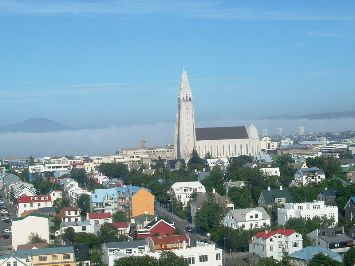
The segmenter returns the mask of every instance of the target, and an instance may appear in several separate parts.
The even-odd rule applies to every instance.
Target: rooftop
[[[111,248],[115,249],[120,248],[118,249],[136,248],[141,247],[146,245],[146,240],[137,240],[133,241],[129,241],[117,242],[112,242],[106,243],[103,245],[110,249]]]
[[[289,236],[297,232],[293,229],[286,229],[280,228],[278,229],[273,231],[269,231],[261,232],[256,233],[255,237],[258,238],[262,238],[266,239],[271,237],[277,234],[280,234],[285,236]]]
[[[249,137],[247,130],[245,126],[239,126],[237,127],[222,127],[200,128],[196,128],[196,139],[197,141],[202,140],[209,140],[230,139],[248,139]]]
[[[342,260],[341,256],[337,253],[334,252],[329,249],[324,248],[320,246],[309,246],[307,247],[302,249],[298,251],[288,255],[291,259],[293,258],[305,261],[309,261],[316,255],[320,253],[325,254],[326,254],[331,258],[334,260],[341,262]]]

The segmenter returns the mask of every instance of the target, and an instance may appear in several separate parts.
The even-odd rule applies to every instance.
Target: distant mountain
[[[355,111],[347,111],[345,112],[335,112],[323,113],[313,114],[293,115],[282,115],[266,117],[262,118],[263,120],[268,119],[280,120],[285,119],[292,119],[292,120],[296,119],[300,119],[319,120],[331,119],[348,118],[355,118]]]
[[[47,119],[41,118],[37,118],[39,119],[30,119],[22,122],[11,124],[4,126],[0,126],[0,132],[19,132],[38,133],[53,132],[58,131],[62,131],[71,129],[71,128],[65,125],[58,122]]]

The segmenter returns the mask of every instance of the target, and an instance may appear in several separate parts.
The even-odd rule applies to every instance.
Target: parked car
[[[11,233],[11,229],[10,229],[7,228],[3,230],[5,233]]]
[[[5,239],[11,239],[11,235],[9,234],[4,234],[3,237]]]
[[[194,228],[189,226],[186,226],[185,229],[186,232],[190,232],[190,233],[194,232]]]
[[[2,205],[6,203],[4,201],[0,199],[0,205]]]

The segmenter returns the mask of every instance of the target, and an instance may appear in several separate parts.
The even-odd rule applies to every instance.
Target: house
[[[296,184],[296,185],[300,185],[302,186],[307,185],[311,183],[319,183],[325,180],[325,176],[324,171],[316,167],[312,167],[310,168],[302,168],[296,171],[295,175],[294,176],[294,180]]]
[[[186,248],[170,250],[178,256],[183,258],[188,264],[192,266],[196,265],[201,266],[223,266],[223,255],[221,249],[215,247],[215,244],[206,243],[197,241],[195,246]]]
[[[315,255],[319,254],[323,254],[338,262],[342,262],[342,258],[341,255],[323,247],[319,246],[309,246],[290,254],[289,253],[288,257],[291,264],[297,266],[304,266],[308,265],[308,263]]]
[[[52,202],[53,202],[58,199],[62,199],[62,191],[60,190],[52,190],[47,194],[51,196]]]
[[[277,205],[282,205],[286,203],[292,203],[293,201],[292,197],[288,189],[284,189],[281,185],[279,189],[271,189],[269,186],[267,190],[263,190],[260,194],[258,202],[258,206],[268,208]]]
[[[112,214],[110,213],[88,213],[87,216],[87,220],[91,222],[90,223],[94,225],[94,227],[95,233],[97,233],[102,225],[106,223],[112,223]]]
[[[141,228],[137,229],[136,236],[137,239],[142,239],[157,235],[161,236],[168,235],[173,235],[175,230],[175,226],[174,225],[169,223],[162,219],[158,220],[156,216],[156,218],[150,222],[143,228]]]
[[[131,196],[131,217],[135,217],[144,214],[149,214],[154,215],[154,199],[155,199],[154,195],[144,188],[139,188],[138,191]]]
[[[46,265],[50,265],[54,266],[55,265],[76,266],[75,256],[73,247],[56,247],[52,248],[35,249],[25,250],[19,250],[15,252],[15,257],[26,258],[26,261],[30,263],[25,265],[37,266]]]
[[[240,229],[249,230],[255,228],[261,228],[270,226],[271,221],[270,217],[263,207],[257,207],[256,208],[236,209],[228,211],[223,220],[223,224],[228,227],[235,229]]]
[[[227,181],[229,182],[225,182],[224,185],[226,190],[226,194],[228,194],[230,188],[237,188],[239,189],[245,187],[245,181]]]
[[[329,219],[334,219],[333,225],[336,225],[338,222],[338,206],[331,206],[325,205],[324,201],[312,201],[314,202],[296,203],[285,203],[283,208],[278,208],[278,225],[285,225],[287,221],[291,218],[295,218],[312,219],[315,217],[326,217]]]
[[[185,248],[185,249],[190,246],[190,239],[188,235],[172,235],[168,236],[153,236],[148,238],[148,244],[151,252],[159,251],[177,249],[181,249]]]
[[[46,240],[49,244],[49,220],[47,216],[33,213],[25,217],[19,217],[13,219],[11,228],[12,234],[12,249],[17,250],[17,246],[20,245],[27,244],[29,241],[29,237],[34,234],[37,234],[40,238]]]
[[[260,168],[260,171],[267,176],[276,176],[280,177],[280,171],[279,167],[273,167],[275,168],[269,167],[265,168]]]
[[[252,257],[256,259],[261,258],[270,257],[279,261],[286,255],[301,250],[303,247],[303,242],[302,235],[298,233],[292,229],[287,229],[281,228],[276,230],[268,232],[268,231],[256,233],[256,234],[252,239],[249,244],[249,253],[251,253]]]
[[[348,236],[344,233],[344,227],[335,227],[333,228],[317,229],[313,231],[307,235],[311,241],[313,246],[321,246],[328,249],[340,254],[344,254],[346,252],[353,246],[354,246],[353,239]]]
[[[128,236],[130,231],[130,223],[128,222],[115,222],[110,224],[115,227],[118,231],[118,235],[120,236],[120,235],[124,236]]]
[[[324,201],[325,203],[326,204],[331,205],[335,205],[336,202],[335,202],[337,194],[337,191],[332,189],[328,189],[326,188],[318,194],[317,199],[319,201]]]
[[[35,210],[41,208],[48,207],[52,207],[52,201],[50,196],[48,195],[42,195],[30,196],[22,195],[24,196],[20,196],[17,200],[18,205],[17,208],[17,216],[20,217],[22,213],[31,210]]]
[[[12,192],[13,198],[17,199],[21,196],[24,195],[31,196],[35,196],[37,193],[36,189],[34,188],[33,184],[25,182],[19,181],[21,182],[13,183],[9,186],[10,191]]]
[[[60,214],[61,220],[62,222],[66,222],[81,221],[80,210],[80,208],[76,207],[65,207],[60,210]]]
[[[67,228],[71,227],[77,233],[83,232],[86,233],[90,233],[94,234],[95,232],[95,227],[93,223],[87,220],[82,221],[78,220],[80,221],[62,222],[61,225],[60,231],[56,232],[56,235],[63,234]]]
[[[182,159],[174,159],[170,160],[166,160],[165,164],[167,169],[171,171],[177,171],[181,168],[184,168],[185,166],[186,165],[184,160]]]
[[[170,194],[174,196],[177,201],[181,203],[183,207],[186,207],[191,199],[193,193],[197,194],[198,193],[204,193],[206,192],[205,188],[201,183],[197,181],[192,181],[194,182],[177,182],[172,185],[170,190]]]
[[[350,198],[346,204],[344,208],[345,212],[345,218],[348,220],[354,220],[355,216],[355,196],[354,196]]]
[[[193,222],[197,211],[205,204],[209,202],[213,202],[218,204],[219,205],[223,208],[228,209],[234,209],[234,205],[232,201],[226,196],[222,196],[214,190],[213,191],[212,193],[205,192],[207,193],[201,193],[197,194],[197,196],[191,200],[191,214],[192,220]]]
[[[109,266],[113,266],[115,261],[118,260],[123,257],[134,256],[143,256],[148,254],[149,252],[149,248],[148,243],[144,240],[137,240],[135,241],[113,242],[103,244],[102,247],[103,254],[102,259],[105,264]]]
[[[217,158],[213,159],[207,159],[207,164],[210,170],[212,170],[215,166],[219,166],[222,170],[226,169],[229,165],[229,160],[226,158]]]

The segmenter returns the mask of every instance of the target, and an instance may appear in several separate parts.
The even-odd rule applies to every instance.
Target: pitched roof
[[[66,213],[64,212],[71,211],[78,211],[80,216],[80,208],[78,207],[71,206],[69,207],[65,207],[60,210],[60,216],[62,217],[66,217]]]
[[[261,232],[256,233],[255,237],[258,238],[262,238],[266,239],[271,237],[277,234],[280,234],[285,236],[289,236],[297,232],[293,229],[286,229],[280,228],[278,229],[273,231],[269,231]]]
[[[191,239],[186,235],[172,235],[170,236],[162,236],[150,237],[154,244],[171,244],[179,242],[183,242],[184,241],[188,242]]]
[[[292,197],[289,191],[288,190],[283,188],[282,190],[278,189],[263,190],[261,193],[264,199],[266,204],[274,204],[275,202],[275,198],[285,198],[287,203],[292,203],[293,201]]]
[[[111,197],[116,198],[117,198],[120,193],[126,194],[124,195],[127,196],[131,196],[133,195],[141,189],[143,187],[133,186],[120,186],[122,187],[118,187],[103,189],[95,189],[95,191],[92,195],[92,201],[97,203],[103,201],[105,196],[108,195]]]
[[[129,228],[129,223],[127,222],[113,222],[115,223],[111,223],[111,225],[119,229],[124,228]]]
[[[16,221],[24,220],[25,219],[29,217],[37,217],[44,218],[48,219],[48,216],[43,214],[35,213],[32,213],[28,214],[29,215],[23,217],[19,217],[13,218],[13,222]]]
[[[19,250],[15,252],[15,254],[29,256],[47,255],[54,254],[73,253],[74,253],[74,250],[72,246],[68,246],[70,247],[61,247],[47,248],[37,249],[23,250]]]
[[[248,139],[249,137],[247,130],[245,126],[238,126],[236,127],[222,127],[200,128],[196,128],[196,139],[197,141],[202,140],[209,140],[230,139]]]
[[[42,243],[28,244],[19,245],[17,246],[17,250],[27,250],[35,248],[47,248],[49,244],[46,242]]]
[[[246,214],[252,211],[258,211],[262,213],[262,217],[259,218],[263,220],[268,219],[270,219],[270,217],[263,207],[256,207],[254,208],[237,209],[229,210],[228,214],[229,213],[231,213],[238,222],[245,221],[246,221]]]
[[[110,213],[100,212],[102,213],[89,213],[88,215],[89,219],[105,219],[112,218],[112,214]]]
[[[337,193],[337,191],[333,189],[326,189],[320,192],[320,194],[322,194],[327,197],[336,197]]]
[[[307,262],[311,260],[314,256],[320,253],[326,254],[334,260],[341,262],[342,260],[341,256],[337,253],[336,253],[329,249],[319,246],[309,246],[307,247],[302,249],[296,252],[292,253],[288,255],[289,257],[301,260],[307,261]]]

